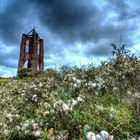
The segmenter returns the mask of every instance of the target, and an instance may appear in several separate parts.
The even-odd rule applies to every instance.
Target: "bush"
[[[37,75],[38,73],[39,75],[39,71],[35,71],[35,70],[30,68],[26,69],[28,68],[24,68],[22,69],[18,72],[18,76],[19,78],[23,78],[27,77],[25,78],[29,77],[33,77]]]
[[[106,130],[114,136],[116,140],[120,139],[124,139],[128,140],[134,138],[138,139],[140,132],[140,85],[139,87],[140,79],[140,65],[139,60],[135,55],[126,54],[125,48],[122,47],[120,51],[119,48],[115,48],[113,58],[108,62],[103,63],[98,67],[91,66],[83,68],[63,66],[58,70],[48,69],[41,75],[31,70],[24,69],[18,73],[21,79],[10,78],[6,83],[0,85],[0,119],[1,117],[0,126],[0,139],[10,140],[13,139],[22,139],[20,140],[29,139],[55,139],[62,140],[71,139],[69,140],[81,139],[85,140],[88,132],[98,133],[102,130]],[[3,78],[0,82],[3,83]]]

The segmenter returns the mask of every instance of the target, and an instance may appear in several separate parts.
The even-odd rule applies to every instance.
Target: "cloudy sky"
[[[120,44],[120,42],[125,43],[128,48],[139,56],[140,52],[140,0],[0,0],[0,76],[9,76],[16,75],[17,68],[18,62],[21,37],[22,33],[26,33],[30,31],[34,26],[41,38],[45,39],[45,69],[49,67],[55,67],[67,64],[72,65],[85,65],[92,62],[96,64],[100,61],[107,59],[111,51],[111,47],[110,44],[113,43]]]

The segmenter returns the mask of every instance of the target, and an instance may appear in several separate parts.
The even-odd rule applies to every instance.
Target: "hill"
[[[140,79],[140,65],[138,57],[127,53],[124,48],[118,49],[114,47],[114,55],[109,62],[103,62],[98,68],[91,65],[87,67],[80,67],[82,68],[63,66],[59,70],[49,69],[42,74],[36,74],[31,72],[25,71],[21,73],[20,77],[6,79],[0,78],[0,138],[7,140],[16,140],[14,139],[25,140],[38,139],[43,140],[48,139],[53,140],[94,140],[94,133],[98,137],[105,134],[110,135],[105,139],[111,139],[119,140],[140,139],[140,85],[139,87]]]

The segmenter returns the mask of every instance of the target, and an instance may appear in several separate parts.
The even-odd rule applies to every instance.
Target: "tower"
[[[28,33],[26,34],[23,33],[22,36],[20,48],[20,53],[18,65],[18,72],[22,70],[23,68],[24,67],[28,69],[31,68],[36,71],[39,70],[41,72],[43,72],[44,68],[44,40],[39,38],[39,36],[37,32],[36,32],[34,28]],[[26,62],[27,62],[27,66],[24,66]]]

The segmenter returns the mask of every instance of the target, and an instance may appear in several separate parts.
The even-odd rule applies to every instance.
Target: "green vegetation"
[[[10,78],[6,78],[0,77],[0,86],[4,86],[5,84],[9,82]]]
[[[117,48],[113,43],[112,45],[114,49],[112,59],[108,62],[104,62],[97,68],[92,65],[85,67],[77,68],[79,67],[73,67],[63,66],[58,71],[51,69],[46,70],[43,74],[37,74],[34,76],[28,76],[28,72],[24,71],[25,77],[21,74],[19,78],[4,79],[0,79],[0,139],[9,140],[16,140],[14,139],[25,140],[37,139],[44,140],[85,140],[87,133],[91,131],[98,134],[100,131],[105,130],[109,132],[109,134],[114,135],[115,140],[129,140],[133,138],[140,139],[140,65],[139,58],[128,53],[124,46]]]

